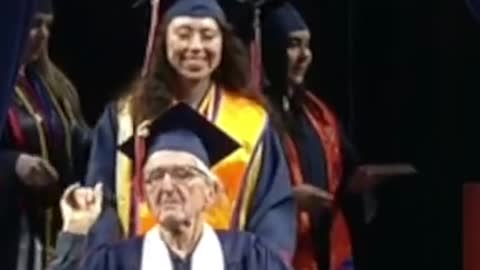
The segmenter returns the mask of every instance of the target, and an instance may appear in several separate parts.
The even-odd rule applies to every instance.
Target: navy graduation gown
[[[262,167],[259,173],[259,177],[252,201],[251,208],[247,217],[246,230],[255,234],[271,245],[278,248],[286,257],[292,256],[296,243],[296,210],[291,187],[290,176],[282,146],[277,134],[269,123],[263,134],[263,154]],[[91,186],[100,181],[104,183],[104,187],[113,193],[112,198],[115,198],[115,173],[117,132],[118,128],[117,111],[115,104],[109,104],[99,121],[92,137],[92,147],[85,184]],[[100,233],[96,234],[94,242],[99,244],[107,242],[110,237],[107,230],[106,234]],[[99,223],[112,224],[111,216],[100,219]]]
[[[33,269],[34,262],[39,259],[43,262],[46,256],[45,247],[39,251],[33,252],[35,244],[35,237],[44,246],[52,246],[55,239],[55,235],[61,224],[61,217],[57,205],[63,187],[83,177],[87,161],[90,139],[90,131],[88,127],[80,126],[67,116],[67,110],[54,95],[50,95],[46,84],[37,73],[34,66],[28,66],[26,76],[19,81],[19,93],[15,94],[10,104],[9,119],[1,134],[0,145],[0,209],[1,238],[8,255],[8,269],[16,269],[17,257],[22,258],[18,261],[28,261],[26,268]],[[24,186],[17,176],[15,166],[19,155],[26,153],[42,157],[42,137],[44,137],[45,148],[48,155],[48,160],[59,174],[60,180],[54,185],[41,189]],[[36,116],[41,116],[45,124],[39,130]],[[51,213],[47,216],[45,210],[51,208]],[[59,103],[58,110],[54,104],[54,100]],[[71,147],[71,156],[67,149],[67,145]],[[35,113],[28,110],[31,105]],[[64,122],[61,115],[66,117]],[[19,246],[23,247],[19,253]]]
[[[290,269],[281,258],[279,255],[273,252],[256,237],[252,234],[243,232],[235,232],[217,231],[224,256],[226,270],[285,270]],[[114,244],[106,244],[93,251],[84,260],[79,270],[140,270],[141,266],[143,243],[143,238],[137,237],[131,239],[118,242]],[[174,270],[190,270],[190,259],[183,260],[175,256],[171,258]],[[157,269],[162,269],[160,264]]]
[[[13,91],[22,54],[31,21],[35,8],[36,0],[3,0],[0,5],[0,33],[2,44],[0,51],[0,132],[3,128],[7,109],[14,91]]]

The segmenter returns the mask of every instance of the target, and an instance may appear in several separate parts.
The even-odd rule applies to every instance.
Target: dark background
[[[478,179],[476,167],[479,132],[475,127],[479,121],[476,96],[480,83],[477,75],[480,63],[480,25],[474,22],[463,1],[401,0],[298,0],[294,2],[302,10],[312,30],[314,59],[310,73],[309,85],[336,109],[366,162],[409,162],[414,164],[420,172],[419,176],[392,181],[378,191],[379,207],[377,217],[371,225],[371,246],[370,269],[459,269],[460,241],[458,230],[460,221],[460,183],[466,179]],[[132,9],[131,2],[124,0],[71,0],[59,1],[51,46],[54,60],[62,67],[78,87],[84,111],[89,122],[93,124],[108,100],[119,94],[141,65],[146,38],[149,12],[147,7]]]

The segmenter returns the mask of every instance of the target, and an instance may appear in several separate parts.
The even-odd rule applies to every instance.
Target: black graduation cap
[[[147,156],[157,151],[163,150],[184,151],[192,154],[204,162],[207,166],[211,167],[234,151],[239,148],[239,144],[209,121],[185,103],[178,103],[152,122],[149,126],[149,134],[146,140],[146,148]],[[133,159],[135,151],[135,139],[133,136],[120,146],[120,150]]]
[[[216,0],[179,0],[169,8],[165,15],[165,20],[168,21],[178,16],[206,17],[211,17],[217,20],[222,22],[226,22],[226,18],[223,10]]]
[[[216,0],[174,0],[169,2],[167,12],[165,16],[170,19],[176,16],[188,16],[209,17],[213,17],[220,20],[225,21],[225,16],[224,12],[222,8]],[[132,7],[136,8],[143,5],[149,1],[147,0],[136,0],[132,5]]]
[[[292,4],[287,1],[278,2],[274,5],[269,6],[263,13],[262,24],[262,40],[265,42],[272,42],[272,46],[278,46],[278,42],[286,42],[288,38],[288,34],[294,31],[303,30],[308,30],[308,27],[305,21],[299,12]]]

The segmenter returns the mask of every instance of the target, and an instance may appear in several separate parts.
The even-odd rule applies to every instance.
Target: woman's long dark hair
[[[296,125],[297,121],[297,115],[302,111],[303,97],[303,85],[293,86],[299,88],[294,90],[294,96],[290,101],[288,110],[284,110],[283,102],[288,90],[291,86],[288,77],[288,66],[287,45],[284,40],[273,33],[267,33],[269,38],[262,40],[262,56],[265,80],[264,93],[269,102],[271,109],[272,119],[282,135],[286,133],[294,133],[299,130]]]
[[[151,119],[159,115],[170,106],[174,97],[176,73],[168,61],[166,54],[166,30],[168,25],[168,21],[163,21],[157,34],[159,39],[154,50],[152,67],[153,65],[153,69],[142,82],[135,87],[132,99],[132,109],[135,126],[136,125],[147,119]],[[265,104],[261,94],[254,91],[249,88],[250,78],[249,63],[249,57],[248,52],[240,39],[235,36],[230,25],[217,21],[223,37],[223,46],[221,62],[219,66],[212,75],[212,80],[214,81],[225,90],[253,100],[263,105]]]

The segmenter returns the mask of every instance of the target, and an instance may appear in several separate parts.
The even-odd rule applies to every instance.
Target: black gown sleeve
[[[21,186],[15,169],[18,158],[21,152],[11,147],[12,138],[9,129],[5,128],[1,135],[0,144],[0,220],[6,220],[9,216],[6,214],[17,208],[18,199]]]
[[[85,179],[85,184],[89,186],[93,186],[98,182],[104,182],[104,187],[108,187],[113,192],[115,192],[114,186],[115,180],[115,171],[117,135],[117,125],[115,104],[113,103],[108,105],[92,133],[91,138],[91,147]]]

